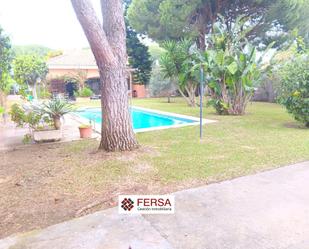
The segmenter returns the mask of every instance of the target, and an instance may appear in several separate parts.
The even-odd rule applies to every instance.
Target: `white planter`
[[[60,141],[62,138],[62,134],[61,130],[46,130],[44,131],[34,131],[33,133],[33,137],[34,141],[38,143],[51,142]]]

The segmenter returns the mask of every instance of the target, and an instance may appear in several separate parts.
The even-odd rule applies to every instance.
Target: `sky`
[[[82,29],[76,17],[70,0],[0,0],[0,25],[9,36],[13,45],[26,45],[33,44],[42,45],[54,49],[69,49],[89,47],[89,46]],[[99,15],[100,7],[99,0],[91,0]]]

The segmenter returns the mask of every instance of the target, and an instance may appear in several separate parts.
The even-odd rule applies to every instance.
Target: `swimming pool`
[[[150,110],[144,108],[140,108],[132,107],[131,110],[131,114],[133,122],[133,128],[135,132],[139,132],[144,131],[161,129],[173,127],[180,127],[188,125],[198,124],[199,120],[197,118],[175,114],[168,113]],[[102,120],[101,109],[99,108],[87,108],[78,110],[78,111],[74,113],[84,121],[95,123],[95,127],[100,128]]]

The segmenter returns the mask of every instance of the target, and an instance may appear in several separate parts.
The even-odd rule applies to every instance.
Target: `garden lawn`
[[[232,178],[282,166],[301,161],[309,160],[309,130],[293,120],[280,105],[266,103],[249,103],[246,116],[217,116],[212,108],[206,108],[204,114],[205,118],[218,120],[218,122],[204,126],[204,138],[199,141],[199,126],[193,126],[136,134],[142,148],[133,152],[117,153],[107,153],[97,151],[98,141],[88,140],[74,142],[27,146],[10,152],[0,152],[0,184],[1,190],[0,207],[0,237],[8,236],[13,233],[27,231],[43,227],[102,209],[116,205],[118,194],[155,194],[166,193]],[[198,108],[189,108],[181,98],[175,98],[172,103],[166,103],[166,99],[133,99],[133,105],[165,111],[195,116],[199,114]],[[84,99],[78,99],[77,106],[99,106],[99,101],[91,101]]]
[[[196,179],[210,181],[216,181],[230,178],[280,166],[309,159],[309,130],[304,128],[300,123],[295,122],[291,116],[280,106],[274,103],[249,103],[246,116],[219,116],[215,114],[213,109],[207,107],[204,113],[204,118],[219,120],[217,123],[204,126],[204,136],[202,141],[199,140],[199,127],[193,127],[165,130],[158,132],[139,134],[138,137],[141,144],[160,147],[160,155],[148,160],[157,169],[161,180],[169,182]],[[175,98],[174,103],[168,104],[165,99],[142,99],[134,101],[134,105],[166,111],[195,116],[199,116],[199,108],[193,109],[186,106],[183,100]]]
[[[309,159],[309,130],[295,120],[286,112],[284,108],[277,104],[258,102],[248,104],[247,114],[243,116],[218,116],[211,107],[204,108],[204,118],[218,120],[218,122],[203,127],[204,136],[202,140],[199,139],[199,126],[188,127],[137,134],[140,144],[155,148],[159,155],[150,158],[146,155],[144,160],[157,170],[160,180],[169,182],[193,179],[201,179],[209,181],[217,181],[276,167]],[[170,112],[193,116],[199,116],[199,108],[188,107],[182,98],[173,98],[171,103],[167,103],[167,98],[151,98],[147,99],[133,99],[132,105],[153,109]],[[92,101],[79,99],[77,103],[81,106],[99,106],[99,101]]]

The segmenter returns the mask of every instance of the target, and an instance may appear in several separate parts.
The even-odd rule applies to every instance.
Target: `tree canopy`
[[[6,95],[9,91],[12,83],[10,73],[12,57],[11,45],[9,37],[5,35],[3,30],[0,26],[0,113],[4,112],[5,110],[6,99]]]
[[[3,30],[0,26],[0,90],[4,90],[6,87],[7,78],[10,72],[11,67],[12,55],[11,45],[9,37],[5,35]]]
[[[147,46],[144,45],[140,40],[141,37],[139,35],[129,24],[129,22],[126,17],[125,23],[126,27],[126,40],[127,52],[129,59],[129,65],[135,69],[134,76],[134,81],[143,84],[147,84],[149,83],[152,67],[152,63],[150,54]],[[132,1],[130,0],[124,0],[125,13]]]
[[[205,48],[205,34],[208,34],[220,15],[224,16],[227,25],[229,29],[240,14],[250,18],[255,28],[247,35],[252,39],[270,34],[265,31],[276,30],[272,32],[279,33],[278,29],[283,30],[287,30],[293,28],[299,28],[300,32],[308,34],[308,23],[309,15],[305,15],[308,11],[308,1],[298,0],[285,0],[281,1],[277,0],[270,1],[266,0],[254,0],[252,1],[242,0],[144,0],[133,0],[128,11],[128,16],[131,26],[138,32],[144,33],[154,40],[159,41],[169,39],[173,39],[177,40],[183,37],[189,37],[197,39],[200,48]]]
[[[308,44],[309,41],[309,1],[305,0],[285,0],[281,1],[277,1],[277,3],[273,5],[273,8],[269,12],[267,17],[268,21],[277,19],[277,23],[282,24],[284,31],[291,30],[297,30],[298,35],[304,37]]]
[[[136,70],[134,73],[134,81],[143,84],[147,84],[149,83],[152,66],[151,56],[150,55],[148,49],[149,48],[142,43],[141,43],[138,37],[138,34],[129,26],[127,26],[126,29],[127,38],[126,41],[127,47],[127,51],[129,58],[129,62],[130,66],[134,68]]]
[[[41,57],[35,54],[28,54],[24,55],[20,55],[16,57],[13,63],[14,69],[14,78],[19,85],[26,90],[29,86],[33,88],[33,94],[36,95],[36,84],[39,79],[44,80],[48,72],[48,69],[45,60]]]

